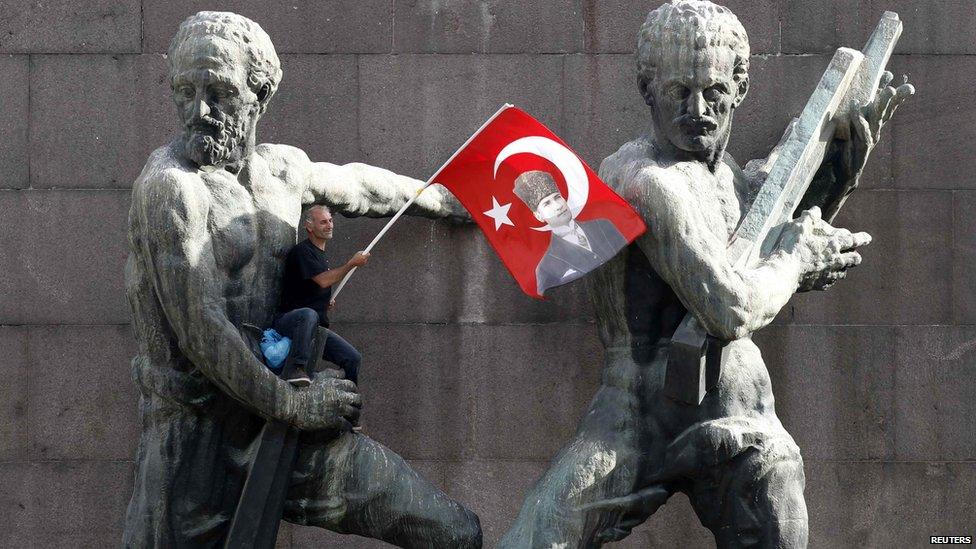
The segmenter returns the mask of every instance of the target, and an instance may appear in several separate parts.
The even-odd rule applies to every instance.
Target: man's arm
[[[327,270],[312,277],[312,280],[318,284],[322,288],[327,288],[341,281],[352,269],[365,265],[368,261],[370,254],[366,252],[357,252],[349,261],[342,266],[334,269]]]
[[[307,191],[303,197],[303,203],[323,203],[346,216],[388,217],[393,215],[425,186],[424,182],[383,169],[360,163],[353,163],[340,166],[327,163],[311,163]],[[470,221],[470,215],[445,187],[435,183],[424,190],[406,213],[431,218],[448,218],[458,221]]]
[[[342,428],[345,420],[341,417],[355,412],[346,408],[358,405],[358,395],[354,394],[351,382],[329,378],[306,390],[298,391],[272,374],[252,353],[226,314],[226,305],[219,279],[214,253],[206,230],[210,200],[202,187],[171,170],[161,174],[152,174],[136,186],[133,198],[142,231],[142,254],[153,274],[155,290],[182,352],[220,389],[266,418],[284,421],[305,429]]]
[[[806,279],[824,272],[839,273],[861,261],[857,252],[850,251],[856,245],[854,236],[842,228],[829,235],[814,235],[823,228],[811,214],[789,227],[790,242],[756,264],[743,267],[732,266],[727,257],[727,242],[708,229],[710,223],[702,214],[696,199],[682,182],[670,182],[655,168],[645,168],[626,192],[628,199],[645,219],[648,229],[636,242],[655,270],[670,286],[687,309],[694,314],[709,333],[723,340],[740,339],[766,326]]]

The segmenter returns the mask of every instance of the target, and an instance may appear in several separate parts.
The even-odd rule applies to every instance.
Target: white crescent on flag
[[[506,159],[516,154],[525,153],[536,155],[547,160],[556,166],[562,174],[567,184],[568,192],[567,205],[571,212],[574,219],[581,212],[587,201],[589,190],[589,180],[583,164],[573,152],[561,144],[551,139],[540,136],[528,136],[516,140],[510,143],[501,150],[495,160],[493,176],[497,177],[498,168]],[[531,227],[538,231],[552,231],[551,227],[547,223],[544,227]]]

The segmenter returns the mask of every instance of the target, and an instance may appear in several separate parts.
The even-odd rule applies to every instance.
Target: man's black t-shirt
[[[283,277],[282,292],[278,310],[279,315],[299,308],[308,307],[319,313],[320,325],[324,327],[329,327],[327,311],[333,288],[322,288],[311,278],[330,269],[325,252],[317,247],[308,239],[292,247],[286,258]]]

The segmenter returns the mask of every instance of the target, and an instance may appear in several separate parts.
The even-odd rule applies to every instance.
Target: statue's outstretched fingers
[[[892,81],[893,81],[894,77],[893,73],[891,71],[885,70],[882,74],[879,84],[878,89],[881,90],[889,86]]]
[[[362,407],[362,396],[358,393],[344,393],[348,403],[353,406],[360,408]]]
[[[855,249],[860,247],[865,246],[871,243],[873,239],[869,233],[865,232],[858,232],[852,234],[853,242],[851,246],[845,250]]]

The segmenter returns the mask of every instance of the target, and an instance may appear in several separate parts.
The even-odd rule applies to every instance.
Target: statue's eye
[[[720,84],[716,84],[708,88],[703,92],[703,96],[706,101],[713,102],[718,100],[724,95],[728,94],[728,89],[724,85]]]
[[[229,88],[223,87],[219,87],[214,90],[214,94],[216,98],[221,99],[225,99],[230,98],[236,95],[235,91]]]
[[[668,91],[668,95],[675,100],[682,100],[688,97],[691,91],[686,87],[679,84],[677,84],[670,87]]]
[[[179,96],[188,99],[192,99],[194,95],[194,90],[192,86],[187,85],[183,85],[178,87],[176,91]]]

